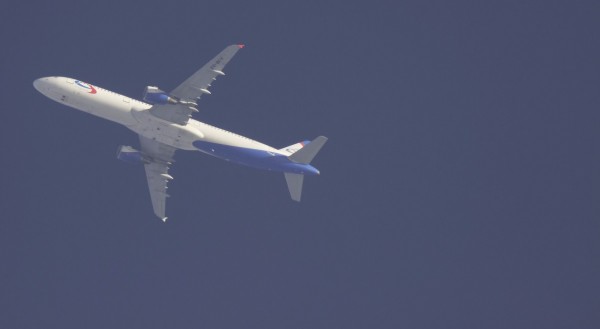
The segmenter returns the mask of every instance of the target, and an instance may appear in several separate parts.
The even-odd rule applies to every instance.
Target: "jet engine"
[[[117,158],[122,161],[132,164],[145,164],[149,163],[145,156],[141,152],[130,146],[120,145],[117,151]]]
[[[178,102],[177,98],[172,97],[165,92],[154,86],[147,86],[144,91],[143,100],[151,104],[177,104]]]

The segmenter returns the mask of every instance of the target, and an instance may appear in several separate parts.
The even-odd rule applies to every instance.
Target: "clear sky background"
[[[2,5],[0,24],[1,138],[3,183],[0,188],[0,328],[600,328],[600,217],[599,194],[600,9],[596,1],[297,1],[163,1],[109,2],[15,1]],[[321,135],[331,138],[313,163],[323,174],[306,179],[302,204],[291,202],[282,175],[244,168],[198,153],[177,152],[166,225],[153,215],[143,169],[120,162],[115,157],[117,145],[139,145],[135,134],[120,126],[58,104],[38,93],[31,84],[38,77],[57,75],[73,77],[139,99],[147,84],[171,90],[229,44],[246,43],[212,88],[212,95],[202,98],[197,119],[279,147]]]

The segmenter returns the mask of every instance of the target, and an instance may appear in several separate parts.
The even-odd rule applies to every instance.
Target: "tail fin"
[[[297,151],[288,157],[291,160],[295,162],[305,164],[309,164],[327,141],[328,139],[323,136],[319,136],[312,141],[301,149]]]
[[[302,148],[292,153],[288,158],[296,163],[309,164],[327,141],[327,138],[323,136],[319,136],[307,145],[306,142]],[[304,174],[289,173],[284,173],[285,177],[292,200],[299,202],[301,198]]]

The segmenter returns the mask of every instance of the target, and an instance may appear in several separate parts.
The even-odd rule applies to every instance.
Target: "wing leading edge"
[[[174,162],[173,158],[176,148],[166,145],[139,135],[141,147],[141,151],[145,156],[148,162],[144,165],[151,199],[155,215],[164,221],[168,218],[165,215],[166,211],[167,185],[169,180],[174,178],[168,174],[169,166]]]
[[[209,88],[214,80],[219,76],[224,75],[223,70],[226,65],[244,45],[231,45],[226,48],[171,92],[170,95],[180,100],[178,104],[155,105],[149,110],[152,114],[162,119],[182,125],[186,125],[193,112],[197,112],[196,103],[199,98],[204,94],[210,94]]]

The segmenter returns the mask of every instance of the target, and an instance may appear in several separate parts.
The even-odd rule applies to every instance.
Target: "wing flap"
[[[173,177],[168,174],[169,166],[174,162],[173,157],[176,150],[175,148],[139,135],[142,152],[150,162],[144,165],[152,204],[155,215],[166,222],[166,198],[170,196],[167,193],[168,183]]]
[[[191,108],[182,104],[177,104],[175,105],[156,105],[152,106],[149,111],[155,116],[167,121],[182,125],[186,125],[194,109]]]
[[[225,75],[223,72],[224,67],[244,45],[231,45],[226,48],[172,91],[170,95],[178,98],[180,102],[176,104],[154,105],[150,110],[152,114],[162,119],[182,125],[186,125],[193,112],[197,112],[196,105],[197,100],[204,94],[211,94],[209,88],[218,76]]]
[[[204,94],[211,94],[208,89],[216,78],[221,75],[226,75],[222,71],[227,64],[244,45],[230,45],[222,51],[200,69],[187,79],[183,83],[173,90],[171,94],[181,99],[192,100],[199,98]]]

